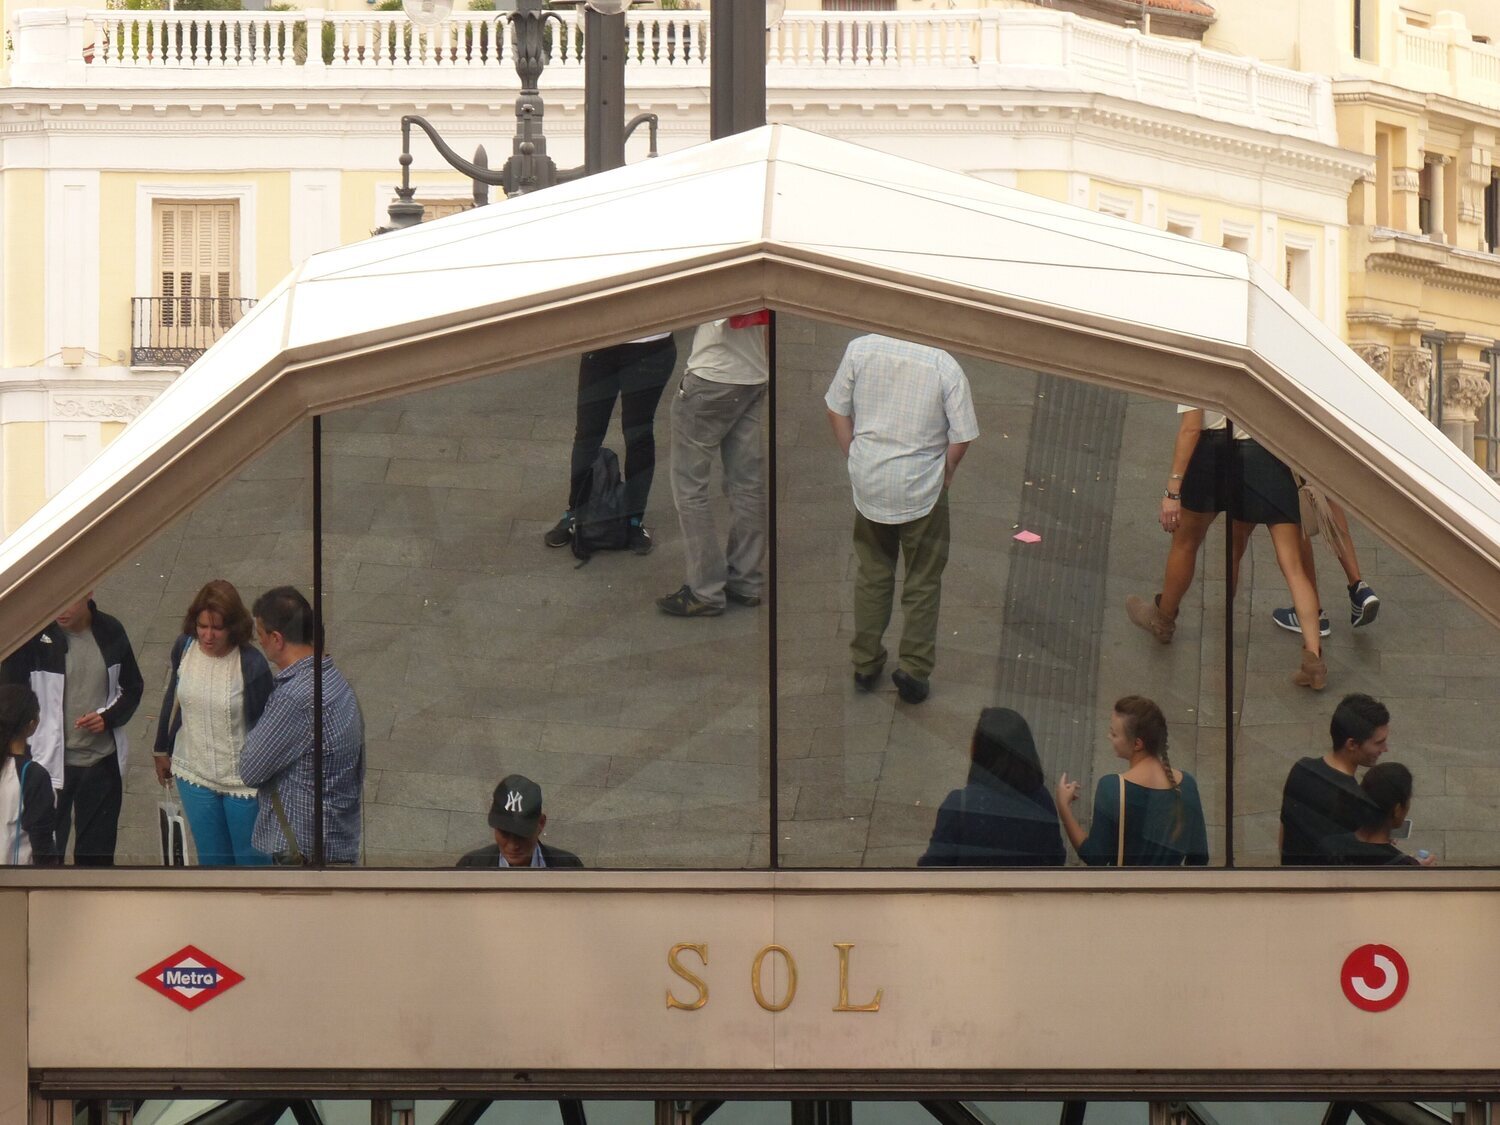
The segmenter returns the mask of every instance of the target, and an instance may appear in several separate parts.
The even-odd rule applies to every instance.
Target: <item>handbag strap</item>
[[[18,772],[18,806],[16,822],[11,848],[10,863],[13,867],[19,864],[20,845],[25,808],[25,786],[26,772],[31,764],[29,758],[26,762],[22,763]]]
[[[288,846],[288,858],[293,865],[300,865],[304,862],[304,858],[298,846],[295,834],[286,815],[279,793],[276,789],[272,787],[271,796],[272,806]]]
[[[1120,774],[1119,781],[1120,794],[1119,799],[1118,833],[1117,866],[1123,867],[1125,854],[1126,784],[1124,776]]]

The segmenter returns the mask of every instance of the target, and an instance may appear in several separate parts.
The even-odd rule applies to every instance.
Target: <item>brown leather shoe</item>
[[[1309,649],[1302,649],[1300,668],[1292,675],[1292,682],[1297,685],[1311,688],[1317,692],[1325,689],[1327,681],[1327,666],[1321,655],[1312,653]]]
[[[1159,643],[1164,645],[1171,643],[1175,632],[1175,619],[1168,619],[1161,614],[1158,603],[1159,598],[1149,602],[1135,595],[1127,597],[1125,605],[1127,616],[1132,623],[1152,634]]]

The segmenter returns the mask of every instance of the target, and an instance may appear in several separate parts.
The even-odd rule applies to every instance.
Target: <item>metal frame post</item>
[[[763,126],[766,122],[766,0],[735,0],[731,3],[714,4],[710,10],[711,62],[710,95],[711,139],[717,139]]]
[[[624,12],[608,16],[585,7],[585,173],[590,175],[623,166],[625,162],[625,59],[626,45]]]

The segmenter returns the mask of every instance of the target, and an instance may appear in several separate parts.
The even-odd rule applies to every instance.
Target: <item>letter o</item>
[[[751,985],[754,996],[759,1006],[768,1011],[775,1012],[783,1011],[791,1005],[794,999],[797,987],[797,968],[794,958],[786,948],[780,945],[772,944],[760,950],[753,961],[751,971]],[[788,981],[785,996],[779,1004],[768,1003],[761,987],[762,966],[767,955],[772,953],[780,954],[785,962],[788,974]]]

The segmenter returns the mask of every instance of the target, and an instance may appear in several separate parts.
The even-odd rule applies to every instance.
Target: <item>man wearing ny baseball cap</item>
[[[536,783],[518,773],[504,777],[495,790],[488,818],[496,842],[466,853],[456,865],[461,868],[580,868],[584,865],[576,855],[540,842],[539,838],[546,825],[547,817],[542,811],[542,791]]]

